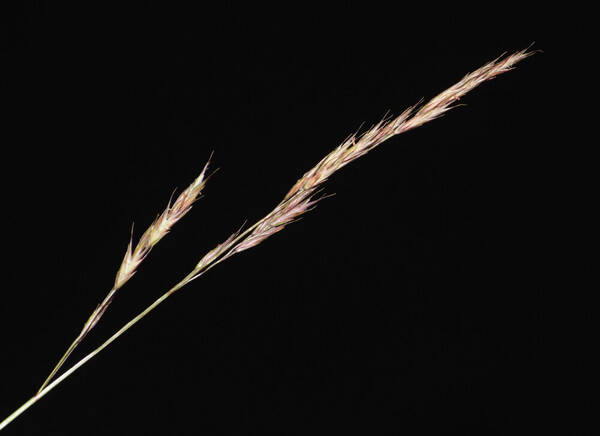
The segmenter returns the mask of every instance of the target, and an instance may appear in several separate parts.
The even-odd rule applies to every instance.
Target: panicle
[[[152,249],[162,238],[168,234],[171,229],[184,215],[188,213],[194,203],[200,196],[206,184],[207,179],[206,174],[210,161],[210,157],[202,171],[198,177],[179,195],[172,205],[170,200],[166,208],[154,221],[143,234],[132,253],[132,239],[130,241],[122,263],[119,269],[115,280],[114,289],[118,289],[124,285],[135,273],[141,263]]]
[[[408,108],[398,116],[391,119],[385,118],[362,134],[350,136],[302,176],[293,186],[276,208],[255,224],[244,238],[230,238],[207,254],[198,265],[204,267],[226,252],[228,256],[254,247],[281,230],[312,208],[318,200],[313,200],[314,194],[325,181],[334,173],[349,163],[369,152],[391,137],[422,125],[441,116],[449,110],[455,107],[455,103],[464,95],[482,83],[512,69],[515,64],[533,54],[528,48],[505,57],[500,57],[486,64],[473,72],[466,75],[457,83],[441,93],[422,106],[416,105]]]
[[[232,252],[240,252],[257,245],[295,220],[311,208],[314,203],[312,196],[319,187],[334,173],[344,166],[372,150],[389,138],[424,124],[439,117],[454,107],[454,103],[474,88],[498,75],[511,70],[515,64],[533,54],[528,48],[502,58],[501,57],[464,76],[460,81],[435,97],[417,110],[417,106],[410,107],[393,119],[384,119],[358,137],[353,134],[322,159],[299,179],[285,196],[283,201],[270,213],[258,222],[251,233],[236,246]]]

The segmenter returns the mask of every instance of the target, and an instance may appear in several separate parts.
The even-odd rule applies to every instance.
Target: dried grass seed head
[[[133,276],[141,263],[152,249],[162,238],[168,234],[171,229],[184,215],[188,213],[195,201],[200,197],[208,179],[206,173],[210,163],[210,157],[202,171],[198,177],[181,193],[173,203],[169,202],[166,208],[154,221],[143,234],[132,253],[132,238],[131,238],[121,265],[117,273],[114,285],[114,289],[119,289]]]

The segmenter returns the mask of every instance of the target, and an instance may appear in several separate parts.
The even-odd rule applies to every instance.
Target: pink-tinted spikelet
[[[207,253],[200,261],[197,265],[195,270],[202,271],[205,267],[209,265],[220,256],[227,250],[228,250],[233,242],[237,237],[239,235],[239,231],[230,236],[226,241],[220,244],[212,250]]]

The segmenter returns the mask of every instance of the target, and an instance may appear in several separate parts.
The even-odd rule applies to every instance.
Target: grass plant
[[[61,374],[57,375],[73,351],[97,324],[113,300],[116,294],[133,276],[152,249],[191,208],[206,186],[209,162],[189,187],[180,194],[174,202],[169,202],[166,208],[142,235],[136,246],[130,241],[116,276],[113,287],[87,320],[80,332],[41,386],[37,393],[0,423],[1,430],[75,372],[79,368],[99,353],[173,294],[207,272],[215,266],[238,253],[253,248],[298,219],[314,207],[325,196],[318,196],[324,183],[337,171],[375,148],[391,137],[413,129],[437,118],[458,105],[458,101],[466,94],[481,84],[511,70],[516,64],[534,53],[527,48],[509,55],[504,55],[465,75],[461,80],[426,103],[410,107],[396,117],[387,117],[363,133],[351,135],[299,179],[274,209],[251,226],[234,232],[221,243],[200,258],[195,267],[180,281],[111,336],[101,345]]]

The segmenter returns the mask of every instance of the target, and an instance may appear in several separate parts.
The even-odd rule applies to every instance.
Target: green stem
[[[48,384],[33,397],[26,402],[0,423],[0,431],[4,428],[11,422],[55,387],[79,368],[109,345],[126,331],[143,318],[171,295],[190,281],[191,275],[189,275],[180,282],[164,294],[148,307],[125,325],[101,345],[70,368],[52,382]]]
[[[38,390],[38,393],[42,391],[51,380],[56,374],[73,351],[78,345],[81,341],[84,336],[80,333],[61,358],[50,374]]]
[[[16,410],[9,416],[3,421],[0,424],[0,430],[1,430],[5,427],[22,413],[26,410],[32,405],[39,399],[39,394],[35,394],[37,395],[33,397]]]
[[[113,288],[98,307],[94,311],[88,320],[84,325],[83,329],[61,358],[50,374],[38,390],[39,394],[57,373],[64,363],[89,332],[93,328],[108,306],[117,290],[118,289]]]
[[[0,423],[0,431],[74,372],[99,353],[135,324],[143,318],[175,292],[231,256],[235,247],[235,243],[241,239],[257,226],[261,222],[259,221],[245,231],[233,240],[229,245],[230,249],[225,250],[225,254],[215,260],[200,270],[196,268],[183,279],[155,301],[149,306],[126,324],[102,344],[50,383],[48,382],[56,373],[73,350],[89,330],[85,328],[93,323],[96,311],[92,315],[84,327],[82,332],[69,348],[57,365],[40,390],[30,399],[12,413]]]

